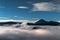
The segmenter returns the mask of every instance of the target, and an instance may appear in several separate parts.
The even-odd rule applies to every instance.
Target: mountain
[[[35,24],[40,25],[47,25],[48,21],[43,20],[45,19],[40,19],[39,21],[35,22]]]
[[[49,21],[48,24],[51,25],[59,25],[60,23],[55,21]]]
[[[55,21],[47,21],[43,19],[38,20],[37,22],[33,23],[26,23],[29,25],[59,25],[60,23]]]
[[[17,23],[21,24],[23,22],[17,22],[9,21],[7,22],[0,22],[0,25],[6,25],[6,24],[10,25],[17,24]]]

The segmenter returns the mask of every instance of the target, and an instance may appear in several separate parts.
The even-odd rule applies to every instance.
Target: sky
[[[50,20],[60,20],[60,0],[0,0],[0,20],[8,20],[12,19],[17,20],[37,20],[41,19]]]

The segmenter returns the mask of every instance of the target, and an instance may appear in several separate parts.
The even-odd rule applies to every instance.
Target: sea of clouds
[[[32,26],[22,25],[22,26],[18,28],[11,26],[7,27],[9,26],[0,26],[0,40],[59,40],[60,33],[59,30],[60,32],[59,26]],[[47,29],[31,29],[34,27],[43,27]]]

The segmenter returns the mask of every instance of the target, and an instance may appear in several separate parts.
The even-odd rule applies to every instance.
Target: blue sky
[[[58,0],[0,0],[0,20],[4,20],[8,19],[9,21],[9,19],[22,20],[36,20],[40,19],[51,20],[60,20],[60,1]]]

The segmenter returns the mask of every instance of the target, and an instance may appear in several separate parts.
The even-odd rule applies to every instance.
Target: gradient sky
[[[22,20],[36,20],[40,19],[51,20],[60,20],[60,0],[0,0],[0,20],[4,20],[9,19],[7,20],[11,19]]]

